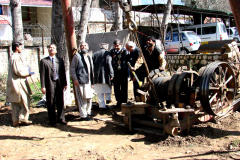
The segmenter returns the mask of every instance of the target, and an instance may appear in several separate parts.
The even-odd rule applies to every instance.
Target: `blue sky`
[[[141,0],[141,4],[144,5],[153,4],[153,1],[151,0]],[[154,0],[156,4],[160,3],[159,4],[165,3],[166,4],[168,0]],[[180,4],[184,5],[183,4],[181,1],[181,0],[174,0],[174,4],[182,5]]]

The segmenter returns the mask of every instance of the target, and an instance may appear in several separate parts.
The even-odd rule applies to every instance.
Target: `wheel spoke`
[[[231,79],[232,81],[233,76],[231,75],[224,84],[225,86]]]
[[[223,83],[222,82],[221,80],[223,79],[221,77],[222,73],[221,75],[222,71],[222,67],[219,66],[218,68],[219,72],[218,75],[219,73],[219,84]]]
[[[226,88],[228,92],[235,92],[235,89],[233,88]]]
[[[224,74],[224,78],[223,76],[224,80],[224,82],[227,74],[228,68],[227,66]]]
[[[219,88],[220,87],[214,87],[210,86],[209,89],[210,90],[212,91],[217,90],[218,92]]]
[[[227,96],[224,96],[225,100],[226,99],[228,104],[230,105],[231,103]]]
[[[215,93],[211,98],[209,101],[210,105],[212,102],[216,97],[218,93]]]
[[[215,72],[214,72],[213,76],[211,78],[212,83],[218,85],[219,87],[219,84],[217,80],[217,76]],[[215,82],[214,83],[214,81],[215,81]]]

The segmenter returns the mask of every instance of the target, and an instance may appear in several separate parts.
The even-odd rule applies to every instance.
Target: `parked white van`
[[[215,23],[209,23],[196,25],[192,25],[183,27],[180,27],[180,31],[193,31],[201,38],[202,42],[207,41],[213,41],[224,40],[228,40],[228,34],[224,23],[222,22],[217,22]],[[173,30],[177,30],[177,27],[176,29]]]

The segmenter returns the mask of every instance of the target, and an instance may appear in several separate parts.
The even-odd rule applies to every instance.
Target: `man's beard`
[[[148,47],[152,47],[154,45],[152,43],[148,43],[147,46]]]
[[[84,49],[83,49],[80,51],[84,54],[88,53],[88,50]]]

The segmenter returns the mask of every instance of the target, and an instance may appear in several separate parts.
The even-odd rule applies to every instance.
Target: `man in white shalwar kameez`
[[[78,104],[81,120],[88,121],[93,120],[87,116],[91,116],[92,101],[93,93],[93,87],[94,83],[93,74],[93,65],[92,58],[88,53],[88,44],[84,42],[80,45],[81,52],[75,54],[72,60],[71,64],[70,73],[74,82],[75,89],[76,93],[76,97],[78,102]]]
[[[108,44],[104,43],[101,43],[100,46],[100,51],[96,52],[93,54],[94,74],[94,83],[95,81],[94,90],[97,95],[99,104],[100,111],[101,110],[105,110],[109,109],[106,105],[107,102],[107,104],[111,102],[111,90],[112,80],[114,76],[114,72],[112,66],[112,59],[111,54],[108,50]],[[106,99],[106,103],[105,102]]]

